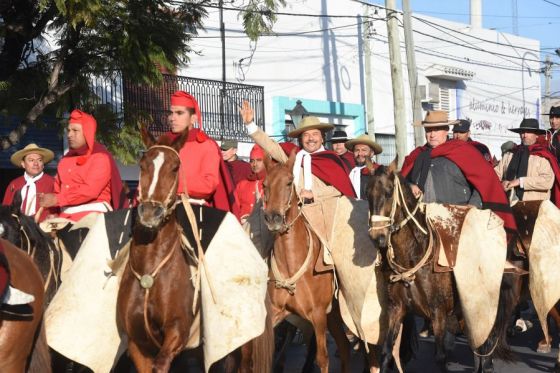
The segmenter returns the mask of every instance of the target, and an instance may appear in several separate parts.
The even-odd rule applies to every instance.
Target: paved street
[[[527,332],[510,339],[509,342],[519,359],[516,363],[508,365],[500,361],[495,362],[495,372],[514,373],[545,372],[551,372],[558,354],[558,338],[554,338],[552,352],[548,354],[537,354],[536,346],[542,335],[538,321],[536,317],[531,319],[535,326]],[[415,373],[439,372],[433,360],[434,348],[434,337],[419,338],[419,350],[415,359],[406,366],[406,372]],[[473,366],[473,358],[465,338],[461,336],[457,340],[454,353],[450,360],[449,368],[451,372],[472,372]],[[292,344],[289,351],[286,372],[299,372],[305,360],[306,347],[302,345]],[[330,372],[340,372],[339,361],[335,354],[336,347],[333,340],[329,338],[329,351],[331,359]],[[363,358],[361,354],[355,352],[352,356],[352,372],[362,372],[363,366]]]

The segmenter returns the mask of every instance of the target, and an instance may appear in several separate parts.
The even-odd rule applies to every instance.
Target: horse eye
[[[293,179],[291,182],[290,180],[287,184],[288,187],[289,185],[289,187],[293,185]]]

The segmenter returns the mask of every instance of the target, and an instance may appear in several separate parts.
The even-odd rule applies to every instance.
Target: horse
[[[164,136],[157,141],[144,129],[141,136],[147,149],[140,161],[139,200],[136,223],[134,227],[128,262],[125,267],[120,284],[117,302],[117,317],[119,326],[128,336],[129,354],[138,372],[167,372],[173,359],[188,345],[191,329],[200,311],[200,301],[193,307],[197,294],[191,278],[193,274],[190,267],[196,260],[182,249],[181,234],[175,211],[180,160],[178,153],[186,141],[187,131],[174,140]],[[272,364],[272,328],[265,328],[265,333],[229,355],[235,361],[224,364],[230,371],[251,372],[269,372]]]
[[[32,258],[42,274],[45,285],[45,309],[51,301],[61,284],[62,254],[55,244],[51,236],[43,232],[33,218],[22,213],[19,207],[21,203],[21,195],[17,193],[11,206],[0,206],[0,226],[3,228],[0,237],[9,241],[19,248],[26,252]]]
[[[404,317],[412,312],[431,321],[435,338],[436,362],[442,371],[446,371],[446,361],[454,343],[454,334],[458,331],[461,315],[459,299],[451,272],[437,273],[433,271],[434,255],[428,251],[432,234],[427,225],[425,213],[417,207],[419,202],[404,179],[397,171],[396,160],[388,166],[382,166],[375,170],[367,188],[368,203],[371,216],[370,227],[370,235],[382,253],[382,270],[388,282],[388,311],[389,319],[387,332],[381,353],[381,372],[388,372],[393,361],[392,351],[394,342]],[[506,342],[506,331],[511,313],[515,304],[512,292],[513,278],[503,275],[497,314],[494,325],[487,340],[475,353],[475,372],[493,372],[492,356],[508,361],[513,361],[513,356]],[[390,276],[411,272],[415,275],[413,281],[400,280],[390,281]],[[389,247],[393,252],[389,253]]]
[[[264,197],[263,201],[264,217],[267,227],[275,236],[270,259],[271,266],[268,290],[272,304],[272,322],[275,327],[291,312],[311,322],[315,331],[316,349],[316,362],[322,373],[328,372],[329,362],[326,340],[327,326],[336,343],[339,351],[342,371],[347,373],[350,368],[350,344],[344,332],[342,319],[337,304],[333,299],[334,289],[334,274],[330,271],[318,273],[314,271],[314,265],[320,255],[321,244],[319,239],[302,216],[301,206],[295,189],[292,171],[295,160],[295,152],[292,152],[287,162],[275,164],[269,158],[265,158],[266,177],[263,182]]]
[[[44,304],[43,281],[41,274],[31,258],[27,254],[7,240],[0,239],[0,244],[4,249],[10,271],[10,283],[16,288],[34,296],[35,300],[31,303],[32,311],[32,316],[18,316],[0,312],[0,371],[8,373],[33,372],[50,372],[50,357],[46,339],[44,326],[42,321]]]

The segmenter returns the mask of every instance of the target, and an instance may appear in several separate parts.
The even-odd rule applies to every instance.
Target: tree
[[[188,56],[191,51],[189,44],[194,33],[203,28],[203,21],[207,14],[205,7],[211,4],[211,0],[12,0],[3,0],[0,6],[0,112],[22,115],[21,124],[7,137],[0,139],[0,144],[3,150],[18,142],[28,126],[40,121],[40,115],[47,114],[60,116],[78,104],[91,111],[99,108],[100,120],[113,120],[113,123],[103,123],[99,128],[106,132],[101,136],[113,151],[124,160],[130,160],[140,142],[134,135],[135,123],[121,123],[121,127],[115,129],[115,119],[102,108],[87,107],[87,102],[92,103],[89,80],[93,76],[111,79],[118,72],[126,76],[129,81],[153,85],[159,84],[162,77],[161,70],[171,70],[188,62]],[[261,32],[269,32],[274,22],[274,10],[285,4],[285,0],[250,0],[243,17],[248,35],[256,39]],[[126,142],[118,136],[129,138]]]

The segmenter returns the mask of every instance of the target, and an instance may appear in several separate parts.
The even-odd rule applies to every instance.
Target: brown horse
[[[370,225],[370,236],[381,250],[383,258],[382,269],[388,282],[388,306],[389,324],[384,344],[382,348],[381,372],[389,371],[393,359],[392,352],[394,342],[404,317],[411,312],[431,321],[436,343],[436,361],[443,371],[447,371],[446,363],[448,354],[453,347],[454,335],[458,330],[457,320],[461,318],[459,300],[451,272],[437,273],[433,271],[433,255],[428,250],[431,238],[425,215],[417,206],[418,202],[404,179],[396,173],[396,159],[389,167],[381,166],[374,173],[367,190],[369,207],[372,218]],[[493,371],[492,356],[511,361],[512,356],[505,340],[505,334],[510,316],[514,306],[514,296],[510,290],[513,277],[503,276],[497,315],[490,337],[476,352],[475,371],[489,372]],[[414,269],[414,277],[412,281],[400,277],[401,273],[405,273],[410,269]],[[387,255],[390,247],[394,255]],[[391,280],[391,274],[396,276]]]
[[[337,343],[340,355],[343,373],[350,370],[349,361],[350,345],[342,327],[342,320],[337,305],[333,300],[334,288],[332,271],[318,273],[313,270],[319,255],[321,243],[301,214],[301,209],[293,182],[292,170],[295,160],[295,155],[293,151],[286,164],[273,164],[269,158],[265,160],[267,175],[264,181],[264,216],[268,228],[275,236],[271,259],[270,281],[268,289],[272,303],[272,321],[275,326],[289,314],[294,313],[311,322],[313,326],[317,345],[316,362],[323,373],[328,372],[329,362],[326,340],[327,327]]]
[[[140,160],[140,168],[138,217],[131,242],[129,258],[121,280],[117,303],[117,315],[119,324],[128,336],[130,356],[139,372],[167,372],[173,359],[188,346],[191,329],[200,310],[200,301],[193,310],[196,295],[190,266],[195,264],[193,256],[186,254],[181,245],[181,231],[175,212],[180,159],[178,153],[186,140],[187,132],[173,141],[163,136],[157,144],[149,133],[143,130],[143,140],[148,149]],[[269,372],[272,363],[273,341],[271,326],[263,334],[231,354],[234,362],[226,361],[226,368],[243,372]]]
[[[0,311],[0,372],[12,373],[31,372],[50,372],[50,358],[44,328],[42,321],[43,314],[44,284],[41,274],[31,258],[24,252],[6,240],[0,239],[0,244],[4,249],[10,268],[11,283],[14,287],[34,296],[35,300],[31,304],[34,313],[29,317],[8,316]]]

